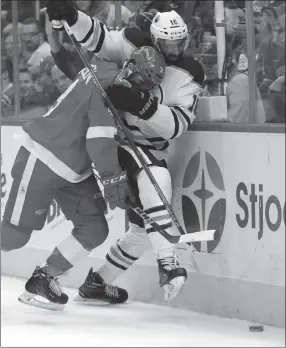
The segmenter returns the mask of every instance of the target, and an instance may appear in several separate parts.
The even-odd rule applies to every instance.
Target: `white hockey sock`
[[[144,171],[142,171],[138,176],[138,185],[141,203],[142,203],[144,210],[156,223],[164,228],[166,232],[172,235],[179,235],[166,208],[162,202],[157,192]],[[154,229],[151,225],[147,224],[145,227],[149,238],[152,244],[153,250],[156,257],[164,250],[169,251],[168,254],[172,254],[175,246]],[[166,168],[153,166],[155,167],[150,167],[150,170],[157,181],[166,198],[170,203],[172,194],[171,178],[169,173]]]
[[[70,235],[62,241],[53,251],[51,255],[47,259],[44,265],[46,267],[47,271],[50,275],[55,276],[59,275],[69,270],[75,265],[84,259],[89,255],[90,251],[86,250],[75,238],[73,235]]]
[[[103,266],[101,266],[97,272],[99,273],[106,283],[111,283],[133,264],[136,260],[140,258],[142,255],[151,245],[144,228],[140,228],[139,226],[130,223],[130,227],[124,236],[116,244],[111,247],[109,252],[107,253],[105,262]]]

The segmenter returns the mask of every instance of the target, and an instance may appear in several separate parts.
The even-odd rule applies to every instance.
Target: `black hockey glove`
[[[118,207],[122,209],[128,209],[129,203],[133,203],[135,200],[131,192],[131,190],[128,184],[128,179],[126,171],[122,171],[117,173],[110,176],[103,177],[101,180],[104,188],[104,198],[107,204],[108,202],[111,210],[112,210]]]
[[[78,17],[78,11],[76,7],[73,3],[73,1],[50,1],[47,5],[46,7],[46,11],[48,15],[49,21],[57,21],[66,20],[69,26],[70,26],[74,25],[77,21]],[[57,24],[53,23],[53,28],[57,30],[62,30],[63,28],[62,26]]]
[[[122,111],[128,112],[142,119],[147,120],[151,118],[157,110],[158,106],[158,98],[153,96],[146,90],[142,90],[136,87],[129,88],[124,86],[114,85],[108,87],[106,91],[107,94],[115,108]]]

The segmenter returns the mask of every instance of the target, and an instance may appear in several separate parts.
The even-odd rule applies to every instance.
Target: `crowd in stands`
[[[61,94],[67,89],[71,82],[71,77],[55,65],[54,55],[63,48],[78,67],[82,64],[66,34],[55,31],[46,19],[43,1],[39,1],[40,12],[36,14],[35,1],[22,0],[17,2],[18,10],[18,36],[16,35],[12,23],[12,12],[11,1],[1,1],[1,35],[2,39],[1,64],[1,117],[10,119],[15,117],[15,98],[13,78],[13,56],[18,55],[18,64],[20,110],[19,119],[26,119],[42,116]],[[121,1],[121,22],[118,26],[114,1],[101,1],[81,0],[76,2],[80,10],[100,20],[111,30],[119,30],[127,26],[137,26],[147,33],[156,12],[175,10],[183,17],[189,28],[189,39],[185,51],[185,59],[191,56],[200,61],[205,71],[205,80],[203,86],[203,95],[210,97],[220,95],[217,62],[217,44],[215,26],[214,1]],[[255,123],[285,123],[285,1],[271,0],[273,1],[252,1],[253,7],[256,61],[257,109]],[[225,92],[228,110],[228,123],[252,123],[253,119],[250,114],[248,84],[248,53],[247,49],[245,1],[225,0],[226,36],[226,51],[224,75],[226,82]],[[18,37],[18,45],[14,45],[15,36]],[[90,60],[93,54],[88,53]]]

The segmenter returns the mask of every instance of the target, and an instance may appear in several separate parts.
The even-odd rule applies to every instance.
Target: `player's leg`
[[[53,198],[54,191],[50,188],[47,190],[41,186],[38,180],[40,175],[47,179],[48,171],[44,167],[39,160],[23,147],[21,147],[18,152],[11,170],[11,175],[13,180],[5,208],[1,225],[1,251],[9,251],[21,248],[28,243],[33,230],[40,230],[43,228],[50,204]],[[41,194],[43,190],[47,191],[45,195]]]
[[[16,157],[11,173],[13,181],[7,202],[1,226],[1,247],[2,251],[11,251],[23,247],[29,240],[33,230],[41,230],[44,225],[50,205],[52,201],[57,185],[61,179],[51,172],[49,168],[23,147],[21,147]],[[45,289],[49,289],[49,285],[54,282],[45,274],[36,270],[33,275],[33,281],[27,282],[25,286],[26,290],[23,295],[22,302],[28,303],[30,298],[31,300]],[[64,303],[68,300],[66,295],[59,292],[55,295],[51,294],[56,299],[57,303]]]
[[[184,283],[187,276],[186,270],[180,267],[175,252],[174,245],[169,242],[150,225],[146,225],[145,228],[158,262],[160,281],[160,285],[165,288],[165,300],[170,300],[176,296]],[[126,164],[127,172],[131,162],[131,176],[136,178],[136,182],[133,186],[138,192],[139,204],[150,217],[170,234],[175,235],[178,233],[167,210],[155,189],[134,153],[130,148],[124,147],[123,150],[128,153],[130,159]],[[171,201],[172,193],[171,177],[166,165],[165,161],[160,161],[148,150],[139,148],[139,149],[155,179],[169,202]],[[129,244],[129,249],[131,254],[132,245]],[[128,246],[122,246],[124,251]],[[124,237],[121,242],[124,243]],[[131,159],[133,157],[133,163]]]
[[[140,258],[147,249],[151,247],[151,245],[145,230],[143,220],[135,213],[131,210],[128,211],[129,223],[129,228],[122,238],[118,240],[115,244],[111,246],[104,263],[96,272],[90,272],[86,279],[90,278],[92,273],[94,278],[99,279],[103,279],[105,283],[110,284],[133,264],[136,260]],[[137,204],[142,208],[143,208],[140,201],[136,176],[140,172],[140,168],[130,153],[122,148],[119,148],[119,160],[122,168],[128,171],[129,183],[132,188]],[[87,302],[90,300],[100,299],[106,301],[107,299],[98,297],[96,292],[85,292],[85,282],[79,289],[79,296],[75,298],[75,302],[82,302],[81,296]],[[112,303],[121,303],[128,298],[126,296],[120,296],[117,300],[115,299]]]
[[[174,250],[174,246],[163,237],[155,231],[149,231],[149,239],[146,233],[143,222],[132,210],[129,213],[130,227],[127,233],[114,245],[110,249],[106,257],[105,263],[97,272],[107,283],[112,282],[127,269],[152,245],[158,260],[160,279],[160,283],[166,291],[166,298],[171,299],[178,293],[184,282],[187,276],[185,269],[179,267]],[[134,154],[130,149],[125,147],[119,149],[119,158],[122,167],[127,170],[129,177],[129,181],[132,187],[137,203],[141,208],[148,209],[147,211],[154,220],[172,234],[176,233],[173,228],[171,219],[161,200],[146,175],[141,170],[141,166]],[[169,173],[164,164],[156,159],[153,155],[148,152],[145,153],[140,150],[161,188],[169,200],[171,199],[171,182]],[[152,226],[146,226],[147,229]],[[153,166],[151,164],[158,164]]]
[[[74,227],[71,234],[67,237],[59,244],[55,248],[46,260],[45,265],[51,275],[57,277],[69,270],[75,265],[87,257],[92,250],[102,244],[108,236],[108,226],[104,215],[105,209],[105,203],[95,178],[92,174],[91,176],[78,184],[68,183],[59,189],[55,198],[66,218],[72,222]]]
[[[129,147],[122,147],[125,151],[125,155],[123,159],[123,163],[126,167],[127,171],[131,177],[136,178],[136,182],[131,186],[138,192],[137,196],[139,200],[138,205],[144,209],[144,211],[170,234],[175,235],[179,233],[176,229],[168,212],[155,189],[134,153]],[[160,285],[165,288],[165,300],[170,300],[176,296],[184,283],[187,276],[186,270],[180,267],[175,252],[174,245],[169,242],[150,225],[146,225],[145,228],[158,262],[160,281]],[[148,150],[139,148],[139,149],[155,179],[169,202],[171,201],[172,193],[171,177],[166,165],[165,161],[160,161]],[[126,252],[127,247],[132,256],[132,245],[128,243],[120,248]],[[140,239],[141,246],[146,245],[142,243],[143,239]],[[129,160],[125,162],[128,152]],[[126,242],[123,237],[121,243]],[[135,256],[139,257],[143,254],[138,254]],[[134,239],[137,236],[133,235]]]
[[[111,283],[125,271],[137,260],[142,256],[145,251],[151,247],[150,241],[146,233],[143,220],[130,208],[127,212],[128,214],[129,226],[128,230],[110,249],[106,256],[105,263],[101,266],[97,272],[107,283]],[[132,189],[137,205],[143,209],[139,196],[137,181],[137,175],[140,169],[136,163],[127,151],[121,149],[119,158],[122,166],[128,172],[129,178],[129,183]]]
[[[82,182],[75,184],[70,184],[60,189],[55,197],[67,219],[72,221],[74,227],[71,235],[66,238],[56,247],[48,258],[43,266],[48,273],[55,277],[59,276],[86,258],[91,251],[102,244],[108,236],[109,231],[107,222],[105,218],[106,205],[95,177],[93,175]],[[87,293],[92,289],[98,296],[106,298],[109,302],[116,301],[120,298],[126,299],[128,295],[126,291],[119,288],[106,286],[102,279],[94,278],[91,270],[85,284],[83,294]]]
[[[180,291],[187,277],[187,273],[185,268],[180,267],[175,250],[174,244],[172,244],[152,227],[153,226],[146,224],[145,228],[152,245],[153,251],[157,259],[160,279],[159,283],[164,288],[165,294],[165,300],[171,301]],[[172,235],[178,235],[178,232],[174,224],[170,215],[161,200],[153,185],[151,183],[146,173],[142,170],[138,176],[137,180],[138,182],[139,196],[145,212],[159,225],[168,233]],[[172,193],[172,189],[170,173],[166,167],[153,165],[149,167],[150,170],[168,201],[171,202]]]

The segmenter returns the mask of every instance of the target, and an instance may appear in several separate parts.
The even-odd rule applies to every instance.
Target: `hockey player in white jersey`
[[[179,137],[182,133],[186,131],[195,118],[194,113],[197,102],[197,98],[201,91],[199,84],[203,79],[203,74],[201,66],[195,62],[193,66],[198,67],[190,74],[190,66],[186,70],[186,62],[182,58],[182,52],[187,36],[187,28],[181,17],[173,11],[169,13],[162,13],[155,16],[151,26],[152,40],[142,32],[130,32],[131,28],[126,28],[124,32],[109,33],[103,24],[76,10],[73,5],[63,6],[53,2],[46,7],[50,20],[67,20],[76,37],[85,48],[93,51],[100,56],[111,60],[122,66],[125,60],[137,46],[153,43],[162,52],[167,63],[165,78],[159,87],[149,90],[150,86],[131,88],[116,84],[110,87],[107,92],[116,109],[126,111],[123,117],[126,128],[130,131],[133,139],[149,165],[151,171],[168,200],[171,201],[171,179],[164,160],[167,154],[168,140]],[[145,226],[149,239],[145,233],[143,221],[131,211],[129,212],[130,228],[123,238],[112,247],[107,255],[105,264],[96,272],[90,271],[85,282],[78,291],[82,299],[97,299],[108,300],[108,298],[99,297],[96,288],[98,283],[103,281],[107,283],[111,282],[139,258],[150,245],[150,241],[158,261],[161,286],[165,288],[165,298],[170,300],[176,296],[184,282],[187,275],[184,268],[180,268],[174,251],[174,247],[150,226]],[[132,151],[128,146],[121,146],[121,164],[125,164],[128,169],[133,171],[133,186],[138,190],[137,203],[161,226],[170,234],[178,234],[169,214]],[[124,70],[131,73],[124,80],[133,84],[136,68],[130,59]]]

